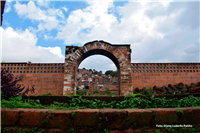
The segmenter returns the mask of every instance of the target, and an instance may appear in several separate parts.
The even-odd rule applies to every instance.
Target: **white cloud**
[[[37,1],[37,5],[43,7],[47,7],[45,8],[49,7],[49,4],[51,4],[47,1],[39,0]]]
[[[69,10],[65,7],[62,7],[62,9],[66,12]]]
[[[15,30],[11,27],[6,28],[5,30],[1,27],[0,26],[0,30],[2,34],[2,57],[1,61],[12,62],[25,62],[30,61],[34,63],[63,63],[64,61],[64,57],[61,53],[61,49],[58,47],[49,47],[47,48],[39,46],[36,46],[37,40],[38,40],[35,34],[31,33],[30,31],[26,29],[25,31],[19,31]]]
[[[108,14],[108,8],[112,8],[113,6],[113,2],[111,1],[88,1],[89,6],[83,10],[79,9],[71,12],[67,20],[67,24],[63,27],[61,32],[58,32],[57,38],[60,39],[65,39],[65,43],[67,44],[79,42],[80,43],[86,42],[87,41],[82,38],[86,37],[86,40],[88,37],[96,36],[96,34],[109,32],[110,29],[112,25],[116,23],[117,21],[116,17],[110,14]],[[94,33],[85,35],[83,31],[88,30],[90,31],[91,28],[93,28]],[[106,36],[106,34],[103,35]],[[102,27],[103,25],[103,29]],[[66,37],[67,35],[67,39]]]
[[[23,16],[24,16],[29,19],[34,20],[39,20],[37,21],[42,20],[44,20],[42,21],[46,20],[47,16],[46,16],[45,12],[38,7],[36,7],[35,3],[31,1],[26,5],[27,4],[21,4],[18,2],[16,2],[15,6],[14,4],[14,8],[15,8],[18,15]]]
[[[44,39],[46,40],[53,39],[53,36],[44,35]]]
[[[59,47],[49,47],[44,49],[48,49],[50,52],[59,57],[61,58],[65,57],[61,54],[61,48]]]
[[[4,8],[5,12],[6,13],[7,13],[11,11],[11,7],[12,5],[11,1],[8,0],[5,5],[5,10]]]
[[[66,45],[70,45],[74,43],[81,43],[83,44],[95,40],[103,40],[115,44],[131,44],[132,53],[131,56],[132,62],[199,62],[199,54],[200,56],[199,47],[199,2],[170,2],[170,0],[159,2],[131,2],[119,7],[115,7],[112,1],[96,1],[87,1],[88,5],[85,9],[78,9],[71,12],[64,6],[58,9],[48,7],[46,10],[42,10],[44,6],[40,2],[37,7],[35,3],[30,1],[28,4],[21,4],[17,2],[15,6],[18,15],[31,20],[39,22],[38,26],[38,30],[48,30],[57,29],[58,31],[56,39],[64,40]],[[96,69],[110,69],[113,65],[112,61],[108,62],[98,57],[92,56],[88,61],[84,60],[86,66],[92,65]],[[43,52],[48,51],[47,53],[51,55],[60,59],[61,53],[59,48],[50,48],[36,47],[36,49]],[[51,36],[45,33],[44,38],[47,39],[51,39]],[[66,19],[63,12],[69,12],[69,17]],[[21,34],[21,32],[13,31],[12,35],[15,33]],[[108,68],[99,67],[103,64]],[[46,55],[45,58],[49,58]],[[60,25],[61,23],[65,26]],[[35,56],[37,55],[35,51]]]
[[[200,62],[199,57],[200,53],[196,45],[194,46],[192,45],[199,40],[199,2],[172,2],[168,1],[162,2],[132,2],[125,4],[125,6],[118,7],[114,7],[113,2],[111,1],[97,1],[96,3],[93,1],[89,1],[89,6],[84,9],[79,9],[71,12],[63,29],[58,32],[57,37],[59,39],[64,39],[66,44],[66,45],[74,43],[81,43],[83,44],[95,40],[103,40],[115,44],[131,44],[132,54],[131,56],[132,62]],[[108,10],[112,8],[120,9],[118,11],[120,18],[117,19],[117,16],[112,13],[108,13]],[[194,53],[192,55],[191,52],[193,49]],[[98,60],[97,58],[92,61]]]
[[[37,30],[33,29],[31,30],[38,32],[36,31],[46,30],[51,31],[49,30],[55,29],[59,27],[60,19],[61,17],[61,20],[65,19],[65,17],[61,10],[59,9],[50,8],[50,7],[43,5],[45,3],[41,1],[37,3],[39,6],[43,6],[48,7],[47,9],[43,9],[43,10],[39,7],[35,5],[36,4],[32,1],[31,1],[26,4],[22,4],[18,2],[17,1],[14,7],[16,11],[19,16],[24,17],[33,21],[35,21],[39,22]],[[58,19],[59,16],[59,21]]]

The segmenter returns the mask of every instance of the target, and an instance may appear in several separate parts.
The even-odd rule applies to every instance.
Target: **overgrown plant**
[[[105,91],[107,94],[111,94],[111,92],[109,88],[107,87],[105,87]]]
[[[14,77],[14,75],[9,72],[9,67],[8,70],[4,69],[1,70],[1,92],[2,98],[6,99],[10,99],[8,98],[17,96],[21,95],[24,95],[28,93],[30,90],[32,94],[33,93],[35,89],[34,88],[34,84],[31,89],[29,89],[29,85],[25,90],[25,87],[22,87],[21,89],[21,85],[18,84],[19,81],[22,81],[22,78],[17,76],[18,77]]]
[[[85,95],[86,97],[87,93],[87,90],[77,90],[76,93],[76,95],[81,96]]]
[[[179,100],[175,98],[169,99],[164,98],[166,97],[160,98],[156,98],[153,96],[150,98],[145,97],[141,97],[141,94],[136,94],[134,95],[127,95],[123,101],[114,101],[108,102],[95,99],[93,100],[88,100],[81,97],[75,98],[72,97],[70,101],[65,103],[59,103],[54,101],[54,104],[48,105],[42,105],[39,100],[34,100],[30,99],[23,101],[22,100],[22,96],[12,98],[11,97],[9,101],[4,99],[1,102],[1,107],[4,108],[37,108],[56,109],[84,109],[89,108],[91,109],[106,108],[126,109],[127,108],[170,108],[179,107],[177,108],[184,107],[199,107],[200,105],[200,97],[189,96]],[[179,109],[178,113],[183,114]]]
[[[48,94],[41,94],[41,96],[52,96],[52,94],[50,93],[46,93]]]
[[[151,87],[147,87],[147,95],[153,95],[153,89]]]
[[[90,87],[87,85],[85,87],[86,90],[89,90]]]
[[[98,90],[94,90],[93,93],[94,94],[98,94],[100,92]]]

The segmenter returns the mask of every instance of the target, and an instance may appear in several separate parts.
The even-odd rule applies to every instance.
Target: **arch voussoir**
[[[92,55],[98,54],[106,56],[112,60],[116,66],[118,70],[119,87],[119,91],[120,95],[124,95],[128,94],[131,90],[132,85],[131,82],[131,72],[130,53],[130,45],[115,45],[102,41],[92,41],[94,42],[89,42],[85,44],[85,45],[81,47],[73,46],[66,46],[65,64],[64,85],[63,91],[63,95],[75,94],[76,90],[76,84],[77,86],[76,80],[77,70],[80,63],[86,58]]]

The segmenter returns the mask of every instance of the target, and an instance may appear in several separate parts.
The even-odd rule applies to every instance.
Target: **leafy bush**
[[[80,95],[80,91],[77,90],[76,93],[76,95]]]
[[[79,90],[81,88],[77,87],[76,86],[76,90]]]
[[[1,92],[2,98],[9,99],[11,97],[19,96],[20,95],[24,95],[28,93],[30,90],[31,92],[32,93],[33,93],[35,89],[34,90],[34,86],[33,85],[31,89],[28,88],[30,87],[25,88],[26,87],[21,88],[21,84],[20,86],[17,82],[22,81],[22,78],[17,76],[18,77],[14,77],[14,75],[9,72],[9,67],[8,70],[2,69],[1,72]],[[26,90],[24,92],[24,88]]]
[[[149,87],[147,87],[147,95],[153,95],[153,89]]]
[[[83,96],[83,95],[87,95],[87,91],[85,90],[80,90],[82,91],[78,90],[76,91],[76,95]]]
[[[107,94],[111,94],[111,92],[109,88],[107,87],[105,87],[105,91]]]
[[[87,86],[86,84],[85,89],[87,89],[88,91],[89,87],[88,84]]]
[[[50,93],[46,93],[48,94],[41,94],[41,96],[52,96],[52,94]]]
[[[37,108],[56,109],[79,109],[88,108],[92,109],[105,108],[114,108],[118,109],[135,108],[161,108],[190,107],[200,107],[200,97],[196,97],[192,96],[186,97],[179,100],[177,98],[167,99],[165,97],[161,98],[156,98],[152,96],[148,99],[140,97],[143,95],[139,94],[134,94],[130,95],[127,95],[124,99],[123,101],[115,101],[107,102],[95,99],[94,100],[90,100],[84,99],[81,97],[75,98],[71,98],[71,100],[70,101],[66,103],[62,103],[54,102],[54,104],[48,105],[41,105],[39,100],[33,100],[29,99],[23,102],[22,100],[22,96],[11,98],[8,100],[3,99],[1,102],[1,107],[4,108]]]
[[[87,95],[87,91],[85,90],[86,91],[81,91],[86,95]]]
[[[98,94],[100,92],[98,90],[94,90],[93,93],[94,94]]]

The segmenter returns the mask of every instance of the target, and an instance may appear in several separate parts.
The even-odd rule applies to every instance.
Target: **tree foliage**
[[[113,77],[118,77],[118,71],[108,70],[104,73],[107,75],[111,75]]]
[[[105,87],[105,91],[107,94],[111,94],[111,92],[109,88],[107,87]]]
[[[105,72],[106,75],[111,75],[113,77],[118,77],[118,71],[108,70]],[[103,73],[100,69],[100,71],[98,71],[94,69],[88,69],[82,68],[90,72],[92,72],[92,74],[95,74],[102,75]]]
[[[31,89],[29,89],[29,87],[26,88],[26,90],[25,87],[22,87],[21,89],[21,85],[20,85],[16,82],[22,81],[22,78],[17,76],[18,77],[14,77],[14,75],[9,72],[9,67],[8,70],[2,69],[1,72],[1,94],[3,98],[8,99],[11,97],[17,96],[20,95],[24,95],[28,93],[30,90],[31,92],[32,93],[33,93],[35,89],[34,90],[34,86],[33,85]],[[24,88],[25,90],[24,92]]]
[[[102,71],[100,71],[102,70],[98,71],[94,69],[93,70],[91,69],[85,69],[88,71],[93,73],[91,74],[95,74],[102,75]]]
[[[89,90],[90,87],[87,85],[86,84],[85,89]]]

